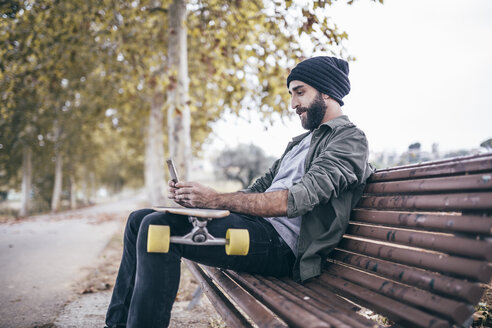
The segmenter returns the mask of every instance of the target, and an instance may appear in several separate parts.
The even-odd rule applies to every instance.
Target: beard
[[[308,107],[300,107],[295,111],[299,115],[306,111],[306,114],[303,119],[301,116],[301,123],[304,129],[312,131],[320,126],[326,112],[327,108],[325,103],[320,92],[319,91],[317,95]]]

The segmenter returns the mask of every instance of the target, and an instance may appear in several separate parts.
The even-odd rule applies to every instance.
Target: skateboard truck
[[[194,245],[194,244],[213,245],[226,245],[226,238],[215,238],[209,233],[207,227],[207,222],[212,219],[205,218],[201,218],[193,216],[189,216],[189,221],[193,226],[192,231],[184,236],[170,236],[170,242]]]
[[[225,250],[227,255],[247,255],[249,250],[249,233],[247,229],[227,229],[225,238],[217,238],[213,236],[208,232],[207,225],[208,221],[215,219],[222,218],[229,215],[229,211],[221,210],[199,209],[178,208],[168,207],[152,207],[156,211],[173,213],[188,216],[189,221],[193,227],[189,233],[183,236],[170,236],[170,227],[166,225],[149,225],[147,245],[147,251],[154,253],[168,253],[170,243],[193,245],[210,246],[225,245]]]

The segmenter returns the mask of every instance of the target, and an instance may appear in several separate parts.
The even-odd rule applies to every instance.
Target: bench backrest
[[[371,178],[358,207],[354,209],[349,227],[339,246],[332,254],[320,276],[299,284],[288,278],[275,278],[223,270],[187,262],[217,310],[231,327],[252,327],[252,321],[259,327],[337,327],[372,328],[380,325],[360,314],[361,306],[383,315],[403,327],[443,327],[470,326],[470,318],[492,276],[492,154],[413,165],[377,171]]]
[[[323,284],[351,300],[404,325],[423,327],[446,327],[454,324],[466,326],[474,310],[473,305],[477,304],[492,276],[492,154],[481,155],[400,167],[377,171],[370,179],[359,205],[354,209],[349,227],[339,246],[333,253],[321,277],[317,280],[306,284]]]

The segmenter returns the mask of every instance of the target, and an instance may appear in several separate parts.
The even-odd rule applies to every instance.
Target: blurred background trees
[[[258,178],[264,174],[277,158],[271,156],[267,156],[261,148],[253,144],[241,144],[232,149],[225,149],[215,158],[214,165],[216,169],[218,177],[226,178],[226,179],[239,182],[243,188],[246,188],[254,182]]]
[[[89,203],[98,188],[103,187],[115,194],[125,188],[145,185],[151,202],[162,200],[165,179],[163,158],[172,154],[186,154],[180,161],[189,161],[190,154],[197,154],[211,131],[211,123],[219,119],[224,112],[238,113],[242,110],[261,111],[265,124],[271,123],[272,112],[287,114],[289,101],[285,86],[285,79],[290,69],[306,55],[300,39],[310,40],[314,50],[347,58],[342,42],[347,37],[326,14],[331,1],[296,2],[285,0],[272,1],[166,0],[68,0],[14,0],[0,3],[0,189],[3,196],[10,190],[21,192],[22,206],[19,214],[61,209],[61,199],[69,200],[71,207]],[[188,126],[181,135],[166,134],[184,118],[183,126]],[[181,21],[172,21],[174,7],[181,5],[185,10]],[[185,47],[174,51],[178,31],[184,32]],[[246,174],[240,178],[246,182],[251,174]],[[175,148],[185,138],[190,140]]]

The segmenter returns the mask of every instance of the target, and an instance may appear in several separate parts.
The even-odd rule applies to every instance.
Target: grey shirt
[[[300,181],[305,172],[305,159],[308,152],[311,140],[312,134],[308,134],[301,142],[293,147],[283,158],[278,171],[269,187],[265,192],[269,192],[289,189],[289,188]],[[301,223],[301,216],[290,218],[284,217],[276,217],[264,218],[271,223],[278,233],[295,254],[297,249],[297,242],[299,235]]]

